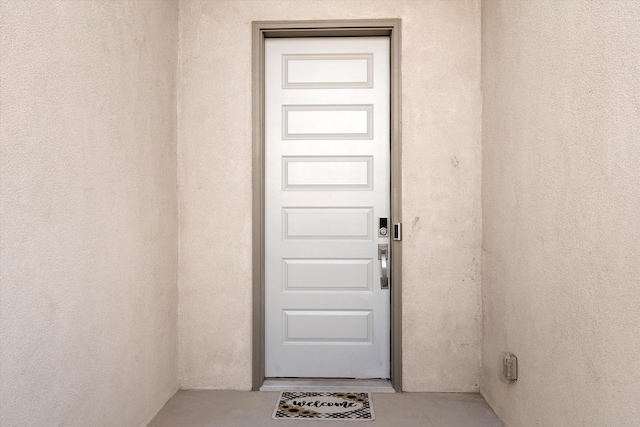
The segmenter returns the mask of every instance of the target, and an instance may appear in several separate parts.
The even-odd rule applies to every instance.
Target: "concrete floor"
[[[501,422],[479,394],[465,393],[372,393],[375,420],[362,422],[338,420],[333,421],[309,420],[273,420],[271,417],[280,392],[254,392],[199,390],[183,390],[177,392],[165,405],[148,425],[152,427],[194,427],[215,426],[252,427],[273,426],[290,427],[322,425],[328,427],[368,425],[379,427],[503,427]]]

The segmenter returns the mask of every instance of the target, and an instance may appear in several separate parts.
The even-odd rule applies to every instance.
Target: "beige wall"
[[[640,418],[640,288],[639,284],[640,232],[640,1],[537,1],[491,0],[483,2],[483,215],[484,221],[483,268],[484,332],[482,393],[508,426],[637,426]],[[519,358],[519,380],[512,385],[499,381],[498,373],[501,351],[513,351]]]
[[[69,1],[2,0],[0,14],[0,108],[0,426],[144,426],[177,388],[177,293],[176,111],[177,3],[152,0],[117,2],[109,0]]]
[[[480,186],[481,175],[480,120],[480,1],[341,1],[232,1],[180,0],[180,19],[178,160],[180,243],[179,289],[180,297],[180,376],[182,387],[251,388],[251,270],[251,193],[251,22],[255,20],[285,20],[402,18],[402,71],[404,259],[403,343],[404,386],[406,390],[477,391],[480,372],[481,323],[480,288],[481,225]]]

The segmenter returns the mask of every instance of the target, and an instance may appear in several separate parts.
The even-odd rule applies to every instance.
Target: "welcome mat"
[[[321,392],[281,392],[281,393],[272,417],[274,419],[297,419],[320,420],[345,420],[368,421],[374,420],[374,415],[370,393]]]

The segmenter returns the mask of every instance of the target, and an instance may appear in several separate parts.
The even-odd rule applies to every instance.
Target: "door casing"
[[[401,200],[401,152],[400,51],[401,43],[400,35],[401,21],[397,19],[375,20],[297,21],[253,21],[252,26],[252,132],[253,154],[252,247],[253,320],[252,325],[252,390],[259,390],[265,380],[265,335],[264,326],[265,304],[265,256],[264,222],[265,216],[264,205],[264,108],[264,40],[268,37],[334,37],[357,36],[390,36],[391,86],[391,143],[391,223],[402,223]],[[402,242],[391,240],[391,314],[391,382],[394,389],[399,393],[402,389]]]

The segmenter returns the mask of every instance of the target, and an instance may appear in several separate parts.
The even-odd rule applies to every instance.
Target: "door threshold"
[[[366,380],[348,379],[275,379],[266,379],[259,391],[302,391],[335,392],[364,392],[387,393],[395,393],[390,380],[378,379]]]

